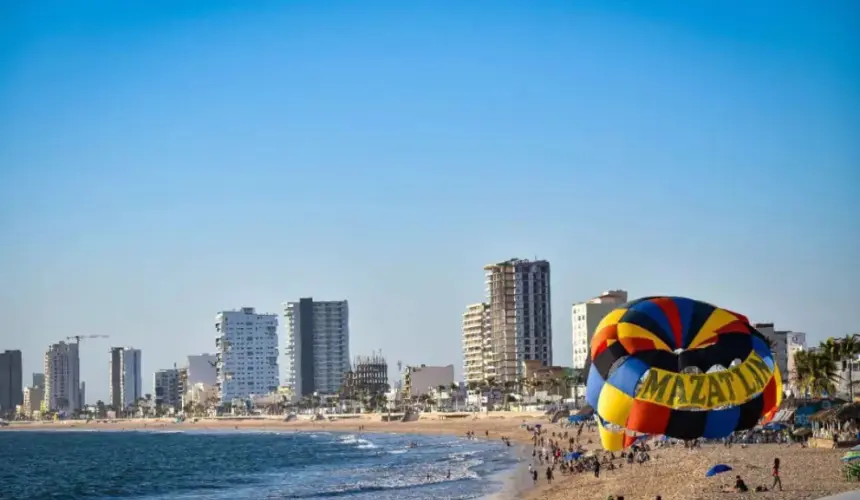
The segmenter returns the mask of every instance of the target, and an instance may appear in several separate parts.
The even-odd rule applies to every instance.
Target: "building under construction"
[[[351,371],[347,372],[344,377],[343,391],[345,396],[353,398],[363,394],[381,394],[389,391],[388,378],[388,367],[386,359],[379,353],[374,353],[370,356],[359,356],[355,357]]]

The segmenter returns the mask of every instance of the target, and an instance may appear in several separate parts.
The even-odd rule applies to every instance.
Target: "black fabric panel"
[[[672,352],[661,350],[652,350],[648,351],[639,351],[630,356],[642,361],[652,368],[658,368],[666,371],[677,372],[678,370],[678,356]]]
[[[690,322],[686,331],[691,332],[689,336],[690,341],[692,341],[710,316],[716,308],[712,305],[697,301],[692,301],[693,306],[690,318]]]
[[[755,427],[762,416],[762,412],[764,407],[764,402],[763,395],[759,393],[759,395],[743,404],[740,406],[741,410],[741,414],[737,425],[736,430],[746,430]]]
[[[708,412],[704,411],[694,411],[672,410],[669,419],[666,430],[666,435],[680,439],[690,440],[698,438],[704,434]]]
[[[647,314],[634,309],[628,309],[619,321],[619,323],[627,323],[639,326],[661,339],[666,345],[671,346],[675,343],[674,339],[669,332],[664,331],[660,324]]]
[[[612,366],[620,359],[629,355],[627,351],[621,343],[617,341],[610,345],[594,359],[593,364],[604,380],[608,380]]]
[[[680,371],[687,367],[696,366],[704,373],[715,364],[719,364],[727,368],[735,358],[744,360],[752,350],[752,341],[750,336],[746,334],[724,334],[719,336],[715,344],[702,348],[685,351],[680,354],[679,365]]]

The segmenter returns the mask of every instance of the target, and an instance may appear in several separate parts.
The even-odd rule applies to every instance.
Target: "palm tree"
[[[802,393],[816,397],[835,394],[836,390],[835,381],[839,379],[836,363],[828,352],[800,351],[795,354],[795,374],[797,387]]]
[[[838,339],[831,338],[821,344],[821,348],[825,355],[830,357],[836,363],[840,363],[842,373],[847,372],[849,397],[851,401],[854,401],[853,365],[860,353],[860,342],[858,342],[856,335],[846,335],[844,338]]]

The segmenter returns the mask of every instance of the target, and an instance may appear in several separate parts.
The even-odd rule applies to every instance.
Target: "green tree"
[[[835,381],[839,379],[836,363],[828,352],[818,351],[798,351],[794,358],[796,377],[795,382],[798,388],[803,394],[815,397],[821,397],[834,394],[836,390]]]
[[[860,343],[855,335],[847,335],[843,338],[838,339],[830,338],[821,345],[822,352],[836,363],[841,365],[841,371],[847,374],[848,389],[851,402],[854,402],[854,393],[853,366],[860,354]]]

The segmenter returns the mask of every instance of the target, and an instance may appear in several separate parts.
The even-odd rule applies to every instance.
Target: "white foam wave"
[[[360,449],[374,449],[378,447],[375,444],[365,439],[364,439],[351,434],[349,435],[342,436],[337,440],[343,444],[354,445]]]

